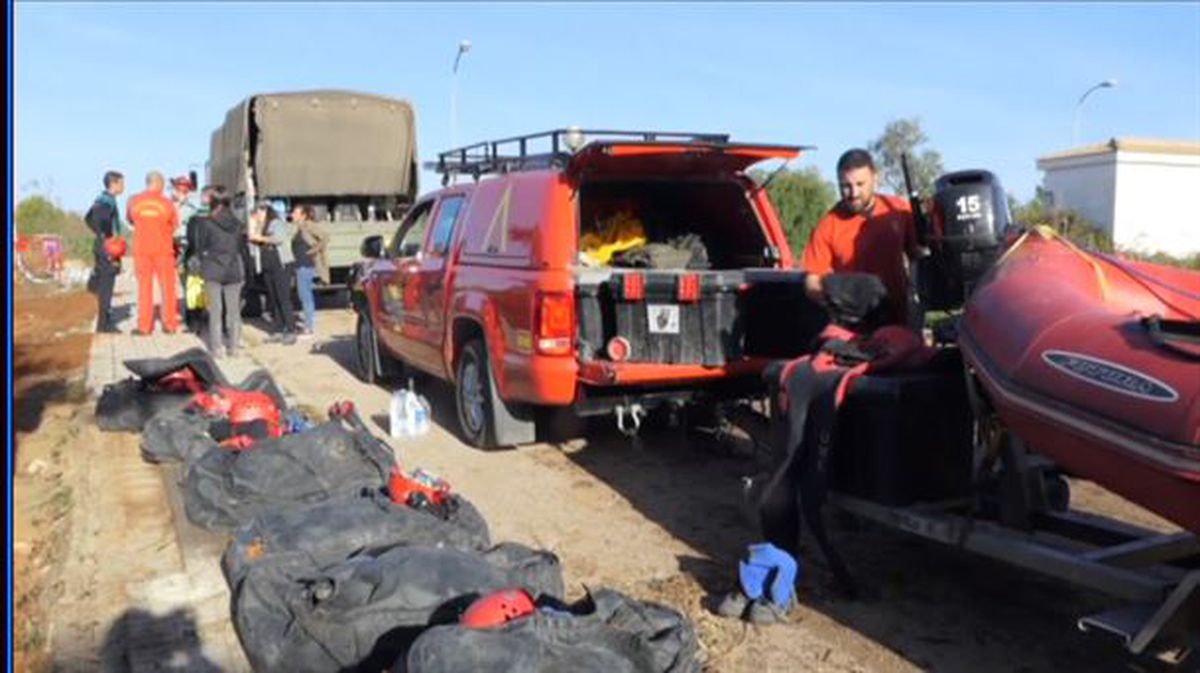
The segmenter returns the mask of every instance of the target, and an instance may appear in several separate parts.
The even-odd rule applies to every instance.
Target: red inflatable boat
[[[959,334],[961,348],[995,410],[1013,433],[1071,474],[1088,479],[1194,532],[1200,532],[1200,272],[1140,263],[1078,249],[1049,230],[1033,230],[1017,241],[981,281],[967,303]]]

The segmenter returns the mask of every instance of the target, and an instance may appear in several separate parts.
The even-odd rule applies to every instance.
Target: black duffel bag
[[[599,589],[563,611],[539,609],[532,614],[489,628],[473,628],[460,624],[436,626],[424,632],[413,644],[406,660],[393,667],[393,673],[466,673],[476,671],[495,673],[556,673],[563,670],[578,673],[690,673],[699,671],[697,639],[690,622],[676,611],[660,605],[634,600],[613,590]]]
[[[256,516],[284,505],[314,503],[332,499],[357,497],[363,493],[383,488],[394,463],[393,455],[374,437],[361,431],[348,429],[340,421],[329,421],[302,432],[259,441],[247,451],[210,450],[189,464],[183,488],[185,510],[189,520],[205,529],[231,531]]]
[[[145,423],[141,436],[140,447],[143,458],[149,463],[182,462],[189,463],[198,458],[210,449],[218,447],[218,442],[210,435],[211,421],[206,415],[186,409],[161,411]]]
[[[148,421],[159,413],[183,410],[189,403],[197,391],[231,386],[207,350],[194,347],[167,358],[130,359],[122,363],[134,376],[106,385],[102,391],[95,409],[96,423],[102,431],[141,432]],[[232,388],[247,391],[254,390],[267,393],[281,410],[286,409],[286,403],[282,393],[269,373],[258,369]]]
[[[456,621],[460,612],[478,596],[507,587],[523,587],[532,594],[562,597],[563,583],[559,561],[555,555],[508,542],[482,553],[413,546],[399,546],[378,556],[361,555],[323,570],[305,570],[285,564],[256,565],[250,568],[233,593],[233,624],[253,670],[260,671],[331,673],[342,671],[381,671],[406,653],[410,644],[429,623]]]
[[[403,544],[474,551],[486,549],[491,544],[487,523],[472,503],[457,494],[452,496],[444,518],[426,510],[395,503],[385,494],[376,492],[349,500],[330,500],[310,505],[285,507],[259,515],[238,529],[222,557],[221,566],[230,587],[234,588],[251,567],[267,564],[290,564],[301,568],[330,566],[362,553],[374,555]]]

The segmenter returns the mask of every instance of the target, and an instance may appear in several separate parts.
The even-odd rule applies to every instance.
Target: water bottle
[[[389,416],[389,431],[391,436],[395,438],[404,437],[415,437],[428,433],[430,426],[429,418],[430,410],[428,402],[421,396],[416,393],[411,379],[408,388],[395,391],[392,398]]]
[[[393,391],[389,411],[389,435],[393,438],[399,438],[405,436],[405,430],[404,426],[407,396],[408,391],[404,389]]]
[[[419,406],[416,394],[410,390],[406,394],[404,414],[405,431],[405,435],[409,437],[416,436],[417,432],[418,416],[418,410]]]
[[[414,394],[415,404],[415,418],[413,430],[415,436],[423,435],[429,432],[430,426],[430,408],[427,400],[422,396]]]

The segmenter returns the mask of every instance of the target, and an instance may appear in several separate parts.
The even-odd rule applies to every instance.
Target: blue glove
[[[295,409],[291,409],[285,412],[283,422],[285,434],[291,434],[301,432],[312,428],[314,425],[310,419],[302,412]]]
[[[747,558],[739,563],[739,579],[743,593],[752,600],[757,600],[767,594],[774,604],[782,609],[787,609],[794,597],[794,588],[799,569],[797,561],[786,552],[769,543],[749,544]]]

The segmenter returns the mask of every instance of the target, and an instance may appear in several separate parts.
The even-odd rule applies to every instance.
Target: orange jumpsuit
[[[914,253],[917,246],[915,229],[911,208],[906,200],[893,196],[876,193],[871,214],[844,214],[837,204],[818,222],[803,253],[802,266],[805,271],[821,275],[847,271],[870,273],[878,276],[887,288],[895,319],[902,324],[906,319],[909,278],[904,255]]]
[[[147,190],[130,198],[127,205],[127,215],[134,228],[133,243],[134,268],[138,286],[138,331],[148,333],[152,330],[154,321],[153,280],[157,278],[163,303],[160,313],[164,330],[171,332],[179,329],[179,318],[177,290],[178,282],[173,246],[173,236],[178,223],[178,214],[174,205],[162,193]]]

